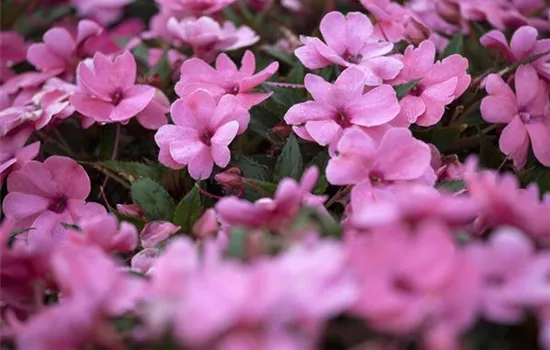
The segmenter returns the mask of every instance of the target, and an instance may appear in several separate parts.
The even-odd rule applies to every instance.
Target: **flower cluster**
[[[270,0],[157,0],[153,3],[127,0],[48,0],[28,2],[10,0],[0,35],[0,189],[2,193],[0,237],[0,340],[6,347],[25,350],[84,349],[379,349],[384,348],[461,349],[466,342],[476,348],[550,348],[550,25],[548,4],[541,0],[364,0],[356,1]]]

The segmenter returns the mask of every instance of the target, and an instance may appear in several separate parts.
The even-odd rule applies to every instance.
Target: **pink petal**
[[[211,155],[215,164],[222,168],[225,168],[228,164],[231,157],[229,147],[216,144],[212,144],[211,148],[210,149]]]
[[[402,98],[399,102],[401,109],[399,116],[404,118],[409,123],[415,123],[418,117],[423,114],[426,110],[426,106],[422,98],[414,96],[408,95]]]
[[[218,128],[213,136],[210,141],[214,144],[221,146],[228,146],[232,141],[236,135],[239,127],[239,123],[235,121],[232,121],[225,124]]]
[[[516,71],[515,78],[515,82],[517,101],[518,106],[525,108],[534,102],[535,98],[540,94],[539,87],[541,86],[539,82],[539,78],[537,72],[532,65],[521,65]],[[546,86],[544,88],[543,94],[546,95]],[[543,103],[548,100],[546,96],[545,96]]]
[[[480,108],[481,113],[484,120],[491,123],[509,123],[512,119],[517,113],[517,107],[514,100],[511,100],[505,97],[497,96],[488,96],[483,99]]]
[[[402,61],[404,65],[403,69],[397,78],[406,81],[410,81],[416,79],[423,78],[424,76],[434,64],[435,54],[435,46],[432,41],[426,40],[421,43],[415,50],[413,45],[407,47]]]
[[[302,124],[308,121],[317,120],[331,120],[338,113],[335,109],[328,105],[314,101],[308,101],[293,105],[287,112],[284,117],[286,122],[291,125],[297,125]]]
[[[345,106],[349,100],[353,100],[363,95],[364,88],[365,74],[358,68],[353,66],[346,69],[339,75],[334,84],[335,89],[332,89],[333,93],[331,104],[336,105]],[[335,93],[338,96],[334,96]]]
[[[87,117],[93,118],[94,120],[104,122],[110,121],[110,117],[113,111],[114,107],[110,102],[106,102],[102,100],[91,97],[85,94],[79,93],[77,92],[70,97],[70,101],[71,105],[75,108],[75,110]]]
[[[306,67],[310,69],[317,69],[325,67],[331,65],[332,62],[321,55],[313,43],[315,40],[319,40],[318,38],[302,37],[301,36],[301,40],[305,45],[296,49],[294,53],[302,63]]]
[[[155,91],[153,87],[145,85],[135,85],[124,91],[122,100],[113,109],[110,119],[114,121],[124,121],[128,120],[144,110],[146,106],[150,103],[155,93]]]
[[[347,31],[346,35],[342,36],[339,40],[345,41],[347,47],[348,53],[355,56],[359,53],[365,43],[370,39],[373,32],[373,27],[371,22],[368,17],[364,14],[357,12],[351,12],[346,15],[347,21]]]
[[[263,70],[249,77],[242,79],[239,85],[239,92],[245,92],[250,90],[262,83],[268,79],[278,70],[279,66],[279,62],[273,62]]]
[[[69,198],[74,199],[86,199],[91,190],[90,180],[86,172],[83,167],[70,158],[58,156],[52,156],[44,161],[43,166],[52,174],[52,179],[57,185],[58,190],[59,190]],[[71,181],[67,181],[67,177],[71,179]]]
[[[344,39],[347,38],[347,28],[346,19],[342,13],[335,11],[329,13],[324,16],[320,23],[320,30],[327,45],[334,49],[339,55],[343,55],[346,51],[346,43]]]
[[[243,56],[242,60],[241,61],[241,65],[240,72],[245,76],[249,76],[253,75],[256,68],[256,63],[254,54],[249,50],[247,50]]]
[[[186,102],[186,106],[192,113],[196,119],[196,125],[198,128],[207,126],[210,122],[213,115],[216,107],[216,102],[212,96],[205,90],[200,89],[189,95],[189,96]],[[181,121],[180,119],[180,124],[184,125]]]
[[[388,85],[381,85],[364,94],[360,99],[347,106],[345,110],[346,115],[352,123],[363,126],[374,126],[383,124],[388,122],[396,117],[400,110],[400,107],[394,89]]]
[[[47,210],[51,202],[46,198],[40,196],[18,192],[10,192],[5,196],[2,206],[4,214],[7,219],[18,221],[33,217]]]
[[[67,62],[61,57],[52,52],[46,45],[47,44],[39,43],[30,45],[27,52],[27,60],[33,65],[37,68],[44,71],[60,68],[64,70],[66,66]]]
[[[192,128],[186,127],[182,127],[174,125],[164,125],[157,131],[154,137],[157,144],[162,147],[168,145],[173,142],[184,140],[199,140],[199,134],[197,130]]]
[[[304,77],[304,84],[309,93],[310,93],[315,101],[321,102],[327,104],[332,104],[331,96],[332,84],[325,81],[322,77],[309,73]]]
[[[257,105],[268,99],[273,93],[274,92],[269,92],[271,93],[240,93],[235,96],[239,102],[239,103],[243,108],[248,110]]]
[[[513,62],[515,59],[508,45],[505,35],[501,31],[497,30],[491,30],[481,37],[480,42],[483,46],[490,48],[494,48],[500,51],[505,57],[509,61]]]
[[[126,89],[131,87],[135,83],[136,77],[136,62],[133,55],[129,51],[125,51],[124,53],[120,55],[115,58],[112,67],[110,78],[113,82],[113,86],[114,85],[122,89]]]
[[[317,143],[322,146],[329,144],[334,141],[341,132],[342,128],[335,121],[331,120],[323,120],[319,121],[310,121],[306,122],[305,127],[308,133],[313,139]]]
[[[201,141],[197,140],[181,140],[176,141],[169,144],[170,154],[175,161],[180,164],[189,164],[190,161],[203,151],[208,149]]]
[[[427,167],[430,167],[431,153],[430,148],[424,143],[418,140],[414,139],[410,131],[404,128],[394,128],[387,131],[380,143],[378,150],[376,161],[375,168],[383,173],[385,179],[392,180],[413,180],[423,175]]]
[[[513,35],[510,42],[511,51],[517,60],[521,60],[525,59],[531,55],[534,48],[537,40],[538,32],[534,27],[527,26],[523,26],[516,30]]]
[[[207,179],[210,175],[212,171],[213,165],[213,160],[209,150],[207,147],[203,147],[194,157],[190,159],[188,166],[188,171],[191,177],[196,180],[200,180]]]
[[[224,53],[221,53],[216,59],[216,70],[220,72],[222,72],[226,74],[232,74],[236,72],[237,72],[237,67],[233,61]]]
[[[60,28],[52,28],[45,33],[43,38],[46,45],[52,51],[61,58],[67,60],[72,57],[74,51],[76,47],[74,40],[70,34],[66,29]]]
[[[540,163],[546,166],[550,166],[550,121],[548,117],[545,117],[541,120],[533,121],[526,124],[525,125],[531,141],[531,143],[535,157],[539,160]]]
[[[529,139],[526,127],[518,116],[516,116],[511,121],[503,130],[499,142],[499,144],[501,151],[514,161],[514,166],[519,169],[522,169],[525,165],[527,159],[527,155],[529,143]]]
[[[241,106],[238,99],[231,95],[225,95],[220,100],[213,113],[213,115],[207,126],[211,129],[216,129],[227,122],[234,121],[238,122],[239,126],[237,134],[243,133],[247,128],[250,118],[249,112]]]

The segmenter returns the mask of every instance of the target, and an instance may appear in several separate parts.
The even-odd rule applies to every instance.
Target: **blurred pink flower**
[[[38,141],[25,146],[32,132],[30,129],[22,129],[0,137],[0,188],[3,187],[4,180],[9,173],[19,169],[28,162],[36,157],[40,149],[40,142]]]
[[[76,7],[77,12],[80,17],[92,18],[102,24],[107,25],[112,23],[119,19],[123,12],[123,7],[133,2],[135,0],[70,0],[72,4]]]
[[[73,37],[66,29],[59,27],[55,27],[47,31],[43,37],[44,42],[30,45],[27,54],[27,60],[38,69],[42,71],[61,70],[68,77],[72,79],[77,65],[81,59],[88,57],[88,52],[84,52],[84,44],[86,40],[101,33],[103,29],[95,22],[88,20],[83,20],[78,23],[78,27],[76,37]]]
[[[205,239],[211,237],[215,237],[219,230],[219,224],[217,220],[217,216],[216,211],[212,208],[208,208],[202,215],[195,223],[192,229],[193,234],[200,239]]]
[[[224,95],[229,94],[234,95],[242,106],[247,109],[262,102],[269,97],[272,93],[254,93],[252,90],[258,85],[264,82],[272,76],[277,70],[279,66],[278,62],[274,62],[261,71],[254,73],[256,66],[255,56],[252,52],[247,50],[244,55],[241,62],[241,66],[240,70],[226,54],[221,54],[217,57],[215,69],[202,60],[195,58],[189,59],[182,64],[180,81],[175,86],[176,93],[182,98],[186,98],[196,90],[201,89],[207,90],[217,101]]]
[[[191,17],[185,18],[180,21],[173,17],[168,20],[167,25],[168,31],[176,38],[185,44],[191,46],[195,55],[209,61],[213,59],[218,52],[225,51],[230,51],[253,45],[260,39],[253,30],[246,26],[242,26],[237,29],[231,21],[225,21],[222,26],[215,20],[209,17],[204,16],[197,19]]]
[[[230,161],[230,151],[228,147],[236,135],[243,133],[247,128],[249,121],[249,113],[239,105],[238,101],[234,96],[228,95],[224,96],[216,103],[215,99],[205,90],[200,89],[189,95],[188,99],[179,99],[171,106],[171,117],[175,124],[162,126],[155,135],[155,141],[160,146],[159,161],[170,168],[178,169],[187,166],[190,176],[198,180],[208,178],[212,171],[214,163],[224,169]]]
[[[23,37],[18,33],[14,31],[0,31],[0,51],[2,54],[0,57],[0,82],[4,82],[16,75],[11,69],[11,67],[19,63],[25,61],[27,53],[27,45]]]
[[[434,44],[428,40],[421,43],[416,49],[412,46],[407,47],[402,60],[404,67],[392,84],[403,84],[418,80],[414,88],[410,91],[400,100],[401,112],[395,122],[401,126],[408,126],[413,123],[423,126],[432,126],[440,121],[445,111],[445,106],[462,95],[469,85],[471,78],[467,73],[468,60],[460,55],[454,54],[440,61],[434,63],[436,52]]]
[[[101,205],[94,203],[86,203],[86,199],[90,192],[90,180],[83,167],[70,158],[55,156],[51,156],[42,163],[35,161],[28,162],[20,169],[10,174],[7,181],[8,192],[3,202],[3,209],[6,219],[14,221],[14,229],[24,229],[34,227],[34,222],[42,216],[51,213],[48,218],[58,223],[55,231],[50,234],[56,239],[61,239],[65,234],[61,223],[74,224],[81,217],[95,213],[102,213],[106,210]],[[24,238],[26,234],[22,234],[18,236]],[[72,181],[66,181],[69,176]]]
[[[369,19],[366,15],[356,12],[350,12],[345,16],[339,12],[330,12],[321,20],[320,29],[326,44],[316,37],[307,37],[303,36],[299,39],[305,45],[295,50],[295,54],[306,67],[312,69],[322,68],[334,64],[345,67],[355,66],[365,73],[365,84],[371,86],[381,85],[383,81],[395,78],[403,67],[403,63],[397,58],[389,56],[384,56],[392,51],[394,44],[381,40],[373,35],[373,26]]]
[[[173,12],[180,13],[188,15],[200,15],[204,14],[209,15],[220,11],[232,4],[236,0],[155,0],[161,9],[168,10]]]
[[[398,3],[388,0],[360,0],[361,4],[373,15],[376,20],[376,23],[374,27],[375,33],[381,38],[390,42],[395,43],[405,39],[404,32],[405,34],[405,19],[409,16],[406,9]]]
[[[431,153],[429,146],[421,141],[414,138],[409,130],[404,128],[394,128],[387,130],[378,145],[369,135],[358,129],[351,127],[342,137],[337,146],[337,155],[330,160],[326,169],[327,180],[332,184],[343,185],[360,184],[354,187],[353,192],[361,192],[365,195],[372,194],[372,190],[379,189],[383,190],[392,186],[408,183],[417,183],[431,185],[435,183],[436,176],[430,165]]]
[[[522,61],[535,56],[540,55],[542,56],[528,64],[534,67],[539,75],[550,82],[550,39],[545,39],[537,40],[538,32],[536,28],[529,26],[523,26],[515,31],[510,41],[509,46],[505,36],[501,31],[493,30],[485,34],[480,40],[481,44],[489,48],[495,48],[510,62],[517,62]]]
[[[77,111],[99,123],[126,123],[133,117],[144,110],[154,97],[156,89],[147,85],[136,85],[136,63],[132,54],[127,51],[112,60],[98,51],[92,60],[81,62],[78,66],[77,72],[78,90],[70,97],[70,102]]]
[[[538,76],[535,69],[529,65],[522,65],[517,70],[515,76],[515,94],[499,75],[493,74],[488,77],[486,83],[486,89],[489,95],[483,99],[480,108],[483,119],[488,122],[508,124],[503,130],[499,142],[500,148],[508,157],[514,161],[514,166],[518,169],[522,169],[526,163],[530,143],[535,156],[543,165],[550,166],[550,113],[547,90],[547,85]]]
[[[332,150],[339,141],[343,131],[353,126],[370,127],[383,125],[391,121],[399,112],[399,104],[394,90],[388,85],[382,85],[364,93],[364,81],[365,77],[362,71],[354,67],[350,67],[340,74],[334,84],[330,84],[318,76],[311,74],[306,75],[305,80],[306,89],[310,92],[314,100],[296,104],[289,109],[284,117],[286,123],[293,126],[293,130],[301,137],[310,141],[314,141],[322,146],[330,145]]]

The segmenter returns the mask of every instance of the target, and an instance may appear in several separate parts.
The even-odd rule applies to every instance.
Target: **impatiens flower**
[[[134,1],[132,0],[95,0],[91,2],[87,0],[73,0],[69,1],[75,6],[80,17],[84,17],[91,18],[105,25],[113,23],[122,15],[123,7]]]
[[[155,89],[151,86],[135,84],[136,76],[136,63],[132,54],[127,51],[112,60],[99,52],[95,54],[93,60],[79,63],[77,71],[78,89],[70,98],[70,102],[78,112],[100,123],[126,123],[133,117],[144,110],[154,97]]]
[[[267,198],[260,199],[253,203],[233,196],[224,198],[219,201],[216,206],[216,210],[222,223],[237,226],[244,226],[250,228],[259,228],[266,227],[274,231],[279,231],[296,217],[302,205],[313,208],[322,213],[326,213],[323,204],[326,199],[326,196],[316,196],[311,193],[318,178],[318,169],[315,167],[310,167],[304,174],[300,183],[297,183],[294,179],[286,178],[281,181],[278,186],[273,199]]]
[[[376,21],[375,30],[380,38],[383,38],[388,41],[394,43],[404,39],[405,26],[405,18],[408,16],[407,11],[404,7],[397,3],[389,0],[360,0],[361,4],[375,17]]]
[[[316,37],[300,37],[304,46],[295,50],[295,54],[307,68],[316,69],[325,67],[334,64],[344,67],[357,66],[365,73],[365,84],[371,86],[381,85],[383,81],[395,78],[404,65],[398,58],[385,56],[392,51],[393,47],[392,43],[381,40],[373,35],[373,26],[369,19],[366,15],[356,12],[350,12],[345,16],[339,12],[330,12],[321,20],[320,29],[326,44]]]
[[[41,71],[61,70],[62,72],[66,72],[66,77],[73,77],[77,65],[81,59],[87,57],[87,53],[84,49],[84,42],[91,37],[100,34],[103,29],[96,23],[89,20],[83,20],[78,23],[78,27],[76,37],[72,36],[67,29],[56,27],[49,30],[45,33],[43,38],[44,42],[30,45],[27,54],[28,61]]]
[[[190,176],[198,180],[208,178],[212,171],[214,163],[224,169],[230,161],[230,151],[228,147],[235,137],[245,131],[249,122],[249,113],[242,107],[234,96],[228,95],[223,97],[216,103],[215,99],[205,90],[199,89],[186,99],[179,99],[171,106],[171,117],[175,124],[162,126],[155,135],[155,141],[160,146],[159,161],[170,168],[178,169],[187,166]]]
[[[247,26],[242,26],[237,29],[231,21],[225,21],[222,26],[216,21],[209,17],[201,17],[197,19],[192,18],[186,18],[179,22],[173,17],[168,20],[167,27],[169,32],[176,38],[185,44],[191,46],[195,55],[205,59],[210,60],[214,57],[216,53],[223,51],[230,51],[249,46],[255,44],[259,39],[255,32]]]
[[[469,60],[457,54],[452,55],[440,61],[434,63],[436,51],[434,44],[430,41],[423,41],[416,50],[413,46],[408,46],[402,59],[404,67],[392,84],[404,84],[418,80],[414,88],[400,100],[401,111],[396,121],[401,126],[407,126],[413,123],[423,126],[431,126],[440,121],[445,111],[445,106],[462,95],[469,85],[471,78],[466,72]]]
[[[493,30],[485,34],[479,41],[486,47],[494,48],[500,51],[508,61],[513,63],[526,60],[537,56],[541,56],[528,64],[534,67],[539,75],[550,82],[550,39],[545,39],[537,40],[538,32],[536,28],[529,26],[523,26],[515,31],[510,41],[509,46],[504,34],[501,31]]]
[[[175,87],[176,93],[182,98],[186,98],[197,89],[205,89],[217,100],[226,94],[233,94],[244,108],[249,109],[253,106],[260,103],[269,97],[272,93],[254,93],[252,90],[258,85],[270,78],[277,70],[279,66],[278,62],[274,62],[261,71],[254,73],[256,66],[256,61],[253,53],[247,50],[244,55],[241,62],[241,66],[240,70],[226,54],[221,54],[217,57],[215,69],[202,60],[194,58],[188,60],[183,63],[181,69],[181,76],[179,81]]]
[[[235,0],[155,0],[159,6],[163,9],[169,10],[173,12],[180,13],[188,15],[198,15],[205,14],[209,15],[219,11],[232,4]]]
[[[486,89],[489,95],[483,99],[480,107],[482,116],[485,121],[492,123],[500,123],[507,124],[502,133],[499,141],[500,149],[513,161],[516,168],[522,169],[526,163],[530,143],[535,156],[543,165],[550,166],[550,114],[547,92],[547,85],[538,76],[534,68],[529,65],[522,65],[517,70],[515,76],[515,85],[516,95],[499,75],[493,74],[488,77],[486,83]]]
[[[510,5],[510,1],[482,1],[482,2],[474,0],[447,0],[445,1],[440,1],[444,3],[447,2],[453,5],[447,7],[459,12],[454,15],[466,21],[487,21],[494,27],[501,30],[511,27],[518,27],[527,24],[527,20],[523,15]]]
[[[360,184],[354,188],[353,192],[364,192],[364,195],[372,194],[372,190],[390,188],[394,185],[406,183],[417,183],[434,185],[436,177],[434,171],[430,166],[431,154],[429,146],[413,137],[409,129],[399,128],[388,129],[378,144],[368,135],[359,129],[353,127],[343,135],[337,146],[337,156],[329,161],[326,172],[328,182],[337,185]]]
[[[0,136],[0,188],[3,186],[5,177],[12,171],[20,169],[25,164],[35,158],[39,151],[40,147],[40,142],[35,142],[29,145],[25,146],[31,133],[31,129],[23,129],[18,131],[15,131],[5,136]]]
[[[95,203],[86,203],[86,199],[90,192],[90,180],[84,169],[72,159],[58,156],[51,156],[42,163],[35,161],[28,162],[19,170],[14,172],[8,177],[7,184],[8,193],[3,202],[3,211],[6,218],[13,221],[15,229],[21,229],[32,228],[35,221],[47,214],[54,213],[47,217],[57,223],[56,230],[50,234],[57,239],[61,239],[64,234],[61,223],[73,224],[81,217],[95,213],[102,213],[106,210],[100,205]],[[22,234],[17,236],[22,238],[27,234]]]
[[[10,69],[15,65],[25,60],[26,59],[27,45],[25,42],[23,37],[18,33],[14,31],[0,31],[0,52],[2,52],[0,59],[0,82],[4,82],[8,79],[13,77],[16,74]]]
[[[11,78],[5,82],[0,87],[0,112],[9,107],[23,106],[31,102],[35,94],[40,91],[40,87],[50,78],[58,74],[63,70],[60,69],[44,72],[28,72],[22,73]]]
[[[394,90],[388,85],[382,85],[364,93],[364,73],[357,68],[351,67],[342,72],[334,84],[330,84],[318,76],[311,74],[306,75],[305,80],[306,89],[310,92],[315,100],[293,105],[287,112],[284,117],[287,124],[293,125],[293,130],[301,137],[307,140],[314,141],[323,146],[328,145],[335,146],[345,129],[353,126],[368,127],[380,126],[389,122],[399,114],[399,104]]]

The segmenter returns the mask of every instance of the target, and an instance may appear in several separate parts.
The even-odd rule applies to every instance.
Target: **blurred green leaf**
[[[450,192],[457,192],[462,190],[465,189],[465,182],[462,180],[447,180],[440,182],[436,187],[439,189],[444,190]]]
[[[237,227],[236,228],[232,228],[230,233],[228,249],[226,250],[227,256],[232,258],[241,259],[244,257],[245,249],[245,240],[248,233],[247,229]]]
[[[263,181],[267,181],[269,178],[267,171],[264,166],[263,166],[254,160],[248,157],[241,155],[234,155],[232,159],[232,163],[240,169],[244,177],[252,179],[262,180]]]
[[[200,194],[196,186],[194,186],[179,203],[176,208],[174,214],[173,219],[173,223],[181,227],[182,232],[189,234],[192,232],[193,226],[199,217],[200,207]]]
[[[440,59],[443,59],[451,55],[456,54],[462,54],[463,50],[464,42],[464,38],[461,32],[459,30],[452,38],[440,56]]]
[[[298,143],[293,133],[288,139],[284,147],[283,148],[275,166],[275,170],[274,177],[275,181],[279,181],[281,179],[285,177],[290,177],[298,180],[302,173],[303,168],[302,157]]]
[[[532,183],[536,183],[538,185],[540,193],[543,194],[550,191],[550,168],[542,166],[536,166],[525,170],[519,174],[520,182],[521,180],[522,185],[526,186]]]
[[[171,197],[162,186],[151,179],[145,178],[146,179],[141,179],[134,182],[131,187],[131,193],[133,201],[142,207],[145,215],[150,220],[163,220],[167,221],[171,220],[175,204]]]

